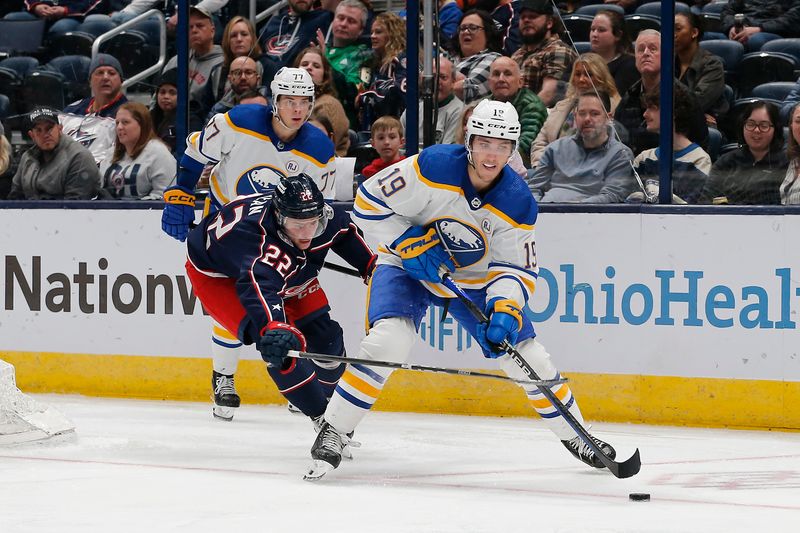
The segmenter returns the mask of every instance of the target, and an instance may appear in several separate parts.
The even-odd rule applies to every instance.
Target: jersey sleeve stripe
[[[363,196],[373,203],[381,207],[386,209],[390,209],[388,205],[384,202],[375,196],[370,193],[366,188],[362,182],[358,189],[359,194],[356,196]]]
[[[368,211],[377,211],[377,209],[370,204],[364,199],[362,195],[357,195],[354,202],[357,207],[363,210]]]
[[[243,128],[234,124],[229,115],[229,113],[225,113],[224,116],[226,121],[231,129],[244,134],[252,136],[267,142],[272,142],[269,136],[262,134],[246,128]]]
[[[212,194],[221,204],[226,204],[231,202],[223,192],[219,184],[219,181],[216,174],[212,173],[210,183]]]
[[[539,278],[538,277],[538,273],[534,271],[530,270],[507,263],[490,262],[488,266],[490,269],[495,268],[516,270],[520,272],[525,275],[529,276],[535,279]]]
[[[385,215],[368,215],[357,212],[359,211],[354,209],[353,214],[354,216],[365,220],[383,220],[393,216],[394,213],[390,213]]]
[[[447,190],[464,196],[464,193],[461,187],[447,184],[438,183],[427,178],[423,175],[420,169],[419,165],[418,156],[415,156],[415,159],[413,163],[413,167],[420,181],[430,187],[440,189]]]
[[[515,221],[509,216],[501,210],[490,204],[484,204],[483,207],[490,211],[513,227],[516,228],[528,231],[534,230],[535,225],[523,224],[519,223]]]
[[[498,282],[502,280],[506,280],[512,281],[519,285],[522,292],[525,297],[526,304],[535,291],[535,284],[529,281],[519,277],[506,274],[502,274],[494,278],[490,284],[490,285]]]

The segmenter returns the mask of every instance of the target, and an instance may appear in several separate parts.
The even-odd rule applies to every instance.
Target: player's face
[[[117,113],[115,120],[116,122],[116,132],[119,143],[126,147],[133,146],[137,143],[141,134],[141,127],[132,114],[127,109],[120,109]]]
[[[471,150],[474,167],[474,172],[470,172],[470,176],[472,184],[479,192],[489,187],[500,174],[503,168],[507,163],[512,154],[514,143],[509,140],[493,138],[481,136],[475,136],[472,140],[472,145]]]
[[[164,111],[171,111],[177,108],[177,88],[172,85],[166,84],[159,87],[157,95],[157,102],[159,107]]]
[[[94,70],[90,78],[90,84],[93,96],[107,99],[112,98],[120,91],[122,83],[120,75],[113,67],[103,66]]]
[[[310,75],[315,85],[319,85],[322,83],[324,76],[324,69],[321,56],[315,52],[306,52],[299,63],[299,67],[305,69]]]
[[[643,111],[643,116],[645,123],[647,131],[654,132],[658,132],[660,127],[660,109],[655,106],[649,106]]]
[[[306,121],[311,105],[311,101],[308,97],[280,95],[277,102],[278,111],[284,124],[293,129],[299,128]]]
[[[320,225],[321,221],[320,217],[308,219],[296,219],[287,217],[283,223],[283,229],[285,233],[296,247],[301,250],[308,249]]]
[[[378,152],[382,160],[387,161],[391,161],[397,158],[400,148],[404,142],[404,138],[400,134],[396,128],[380,131],[374,134],[372,141],[373,146]]]
[[[232,53],[236,57],[248,55],[253,47],[253,37],[246,23],[242,22],[237,22],[231,29],[229,39],[229,45]]]

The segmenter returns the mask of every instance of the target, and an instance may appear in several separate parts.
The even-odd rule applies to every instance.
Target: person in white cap
[[[543,380],[560,377],[544,347],[535,338],[533,325],[521,310],[533,294],[537,278],[534,226],[538,209],[523,179],[506,165],[517,147],[521,129],[517,113],[511,103],[481,100],[468,121],[465,145],[434,145],[379,172],[359,186],[352,217],[371,239],[380,243],[378,260],[368,292],[368,332],[356,357],[380,361],[404,362],[408,359],[422,319],[430,305],[441,305],[479,343],[485,357],[497,360],[501,369],[513,379],[527,379],[521,368],[499,345],[507,340]],[[338,466],[353,431],[374,404],[393,370],[385,367],[351,364],[342,376],[324,414],[324,422],[311,450],[313,462],[304,479],[316,480]],[[535,409],[574,456],[597,469],[603,465],[535,385],[522,386]],[[442,282],[444,272],[470,288],[465,291],[474,303],[484,309],[489,321],[479,323],[461,301]],[[581,413],[567,383],[552,386],[552,391],[580,422]],[[615,453],[608,443],[595,439],[608,454]]]
[[[307,122],[313,109],[315,89],[311,75],[304,69],[283,67],[271,81],[272,106],[249,104],[236,106],[227,113],[215,115],[202,130],[189,135],[186,151],[181,161],[176,185],[167,189],[164,194],[165,206],[162,218],[162,229],[169,235],[181,241],[186,239],[190,225],[194,220],[195,197],[193,191],[206,165],[215,165],[209,180],[210,195],[209,209],[217,210],[239,196],[266,192],[287,176],[305,173],[313,180],[326,199],[333,198],[335,170],[333,142],[320,130]],[[241,399],[234,388],[234,374],[237,369],[241,344],[235,334],[215,322],[212,333],[214,416],[230,421]],[[309,290],[319,290],[317,281]]]

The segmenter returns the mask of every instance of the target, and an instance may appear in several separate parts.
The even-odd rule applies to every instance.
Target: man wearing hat
[[[8,199],[43,200],[89,200],[97,195],[100,184],[100,175],[92,154],[79,143],[63,134],[56,111],[48,108],[37,108],[28,115],[29,128],[28,132],[35,144],[23,155],[13,179]]]
[[[99,53],[92,58],[89,71],[89,79],[91,91],[91,96],[71,104],[65,108],[63,112],[79,115],[94,115],[102,117],[114,118],[119,107],[128,101],[122,90],[123,71],[119,61],[109,54]]]
[[[558,31],[560,25],[553,13],[553,8],[550,0],[522,0],[520,4],[519,29],[522,45],[511,57],[519,64],[523,76],[524,86],[533,91],[549,108],[557,102],[558,82],[565,78],[577,56],[576,52],[559,38]]]

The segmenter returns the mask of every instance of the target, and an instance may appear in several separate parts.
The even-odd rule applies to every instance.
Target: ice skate
[[[570,452],[574,456],[583,462],[595,468],[605,468],[605,466],[587,444],[582,441],[580,437],[576,436],[571,439],[561,441]],[[616,453],[611,445],[593,436],[592,438],[601,450],[605,452],[607,456],[614,460]]]
[[[358,441],[353,440],[354,432],[351,432],[343,437],[343,445],[341,455],[343,459],[351,460],[353,459],[352,448],[359,448],[362,444]],[[315,432],[319,433],[323,424],[325,423],[324,419],[324,415],[320,415],[311,419],[313,424]]]
[[[321,478],[326,474],[339,466],[342,458],[342,451],[348,438],[347,436],[340,433],[327,422],[323,422],[319,432],[311,450],[313,464],[304,476],[304,480],[314,481]]]
[[[222,420],[229,421],[233,419],[235,409],[240,406],[240,398],[235,389],[234,376],[221,374],[213,370],[212,379],[213,396],[214,406],[212,412],[214,417]]]

